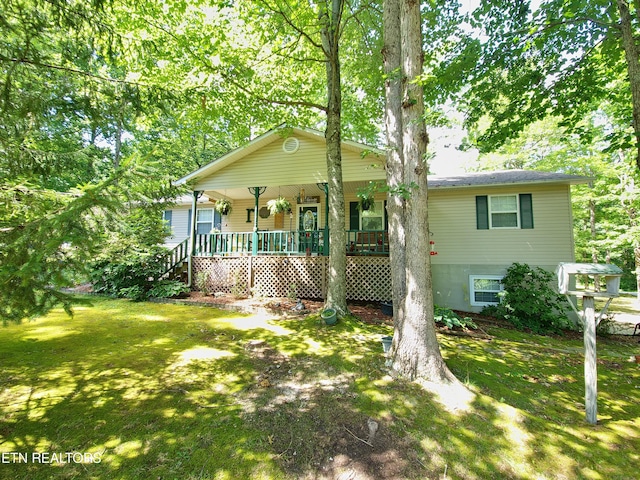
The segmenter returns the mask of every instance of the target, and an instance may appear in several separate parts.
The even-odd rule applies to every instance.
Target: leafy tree
[[[493,149],[519,133],[528,125],[550,114],[560,116],[563,125],[578,133],[588,133],[581,130],[581,122],[605,100],[615,105],[617,119],[615,130],[609,132],[609,141],[615,150],[633,149],[636,166],[640,167],[640,69],[638,48],[632,32],[640,25],[640,11],[636,2],[603,0],[547,0],[540,3],[536,11],[532,10],[530,1],[483,1],[468,19],[470,33],[461,41],[456,53],[442,61],[432,82],[440,82],[439,91],[452,91],[443,84],[455,77],[468,79],[468,88],[457,88],[459,105],[466,113],[469,126],[488,121],[476,144],[485,151]]]
[[[105,237],[129,211],[128,205],[137,205],[153,196],[166,196],[168,180],[156,174],[153,163],[132,154],[126,133],[133,130],[141,112],[153,110],[157,104],[144,95],[152,92],[126,76],[138,57],[124,47],[124,36],[113,13],[125,4],[113,2],[108,9],[104,3],[19,1],[10,0],[0,5],[0,109],[3,114],[0,136],[0,315],[5,320],[18,321],[22,318],[43,313],[58,302],[70,309],[71,298],[59,292],[58,288],[72,283],[100,249]]]

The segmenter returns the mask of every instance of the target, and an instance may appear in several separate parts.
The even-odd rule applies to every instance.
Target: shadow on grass
[[[348,320],[328,329],[317,319],[270,321],[266,318],[234,316],[208,308],[141,304],[95,299],[95,307],[80,309],[72,320],[57,313],[37,322],[6,328],[0,336],[0,412],[0,452],[42,453],[87,452],[99,455],[100,463],[8,463],[0,465],[0,478],[185,478],[347,478],[396,479],[409,478],[582,478],[599,474],[607,478],[631,478],[638,461],[628,443],[639,440],[638,407],[630,396],[622,401],[603,387],[604,422],[596,428],[584,425],[581,408],[581,358],[574,359],[561,341],[547,345],[525,342],[441,337],[443,351],[453,372],[480,392],[470,411],[451,415],[416,385],[386,377],[379,339],[389,328],[368,326]],[[635,383],[622,391],[633,394],[638,378],[626,363],[617,368],[607,363],[600,368],[601,384],[619,384],[625,377]],[[379,426],[374,437],[370,437],[371,420]]]

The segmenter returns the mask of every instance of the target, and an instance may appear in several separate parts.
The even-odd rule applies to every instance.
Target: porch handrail
[[[188,256],[189,237],[180,243],[167,253],[163,260],[164,262],[164,266],[163,271],[160,277],[162,277],[169,273],[172,273],[177,267],[181,266],[183,262],[187,260]]]
[[[257,253],[261,255],[291,255],[322,254],[324,241],[324,230],[299,231],[277,230],[273,231],[257,231],[258,244]],[[197,234],[195,255],[199,256],[232,255],[247,255],[252,253],[253,232],[219,232],[221,233]]]
[[[347,253],[353,255],[389,255],[389,242],[388,231],[384,230],[347,230]]]
[[[258,255],[323,255],[325,238],[325,229],[308,231],[302,230],[278,230],[270,231],[266,230],[257,232],[258,246],[256,250]],[[197,234],[195,256],[218,256],[249,255],[253,253],[253,232],[220,232],[208,234]],[[346,250],[348,255],[389,255],[389,249],[388,232],[380,230],[346,230]]]

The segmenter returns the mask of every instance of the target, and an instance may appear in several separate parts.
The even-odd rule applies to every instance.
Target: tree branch
[[[40,68],[44,68],[66,72],[75,74],[98,80],[119,84],[124,84],[138,86],[149,87],[149,85],[122,79],[119,79],[93,74],[89,72],[66,66],[52,64],[24,58],[11,58],[0,55],[0,62],[3,62],[15,64],[25,64]]]
[[[327,107],[323,105],[312,102],[275,99],[264,97],[254,92],[250,89],[246,87],[241,83],[235,80],[235,78],[221,70],[215,69],[207,62],[193,51],[190,46],[185,46],[186,50],[193,59],[198,61],[205,70],[218,74],[226,81],[238,89],[252,98],[263,103],[287,106],[295,106],[309,108],[313,108],[325,112],[327,111]],[[180,40],[174,33],[155,23],[147,19],[147,23],[153,27],[156,28],[177,41]]]

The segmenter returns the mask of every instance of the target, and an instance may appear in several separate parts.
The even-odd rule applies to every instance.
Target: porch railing
[[[312,230],[310,231],[259,231],[256,236],[258,244],[256,252],[260,255],[323,255],[324,250],[325,230]],[[254,232],[230,232],[226,233],[198,234],[196,238],[195,256],[217,256],[250,255],[253,251]],[[389,251],[388,235],[386,231],[346,230],[346,247],[347,255],[388,255]]]
[[[163,277],[168,274],[170,277],[175,274],[176,270],[188,259],[188,247],[189,239],[185,239],[170,251],[167,254],[163,259],[163,272],[159,277]]]
[[[256,252],[260,255],[289,255],[322,254],[324,242],[324,230],[314,230],[310,231],[259,231],[256,236],[258,244]],[[253,253],[254,232],[231,232],[226,233],[199,234],[196,238],[196,249],[195,254],[199,256],[230,255],[247,255]]]

